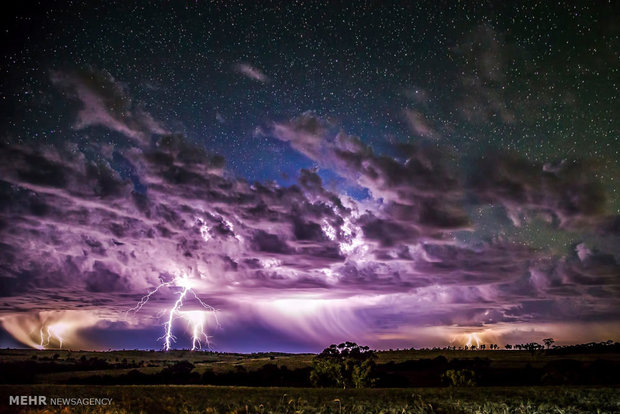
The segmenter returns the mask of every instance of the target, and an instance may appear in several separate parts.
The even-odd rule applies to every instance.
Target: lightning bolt
[[[179,295],[172,308],[167,311],[168,318],[164,325],[164,334],[158,340],[164,340],[164,350],[167,351],[171,349],[172,344],[176,339],[172,332],[173,323],[179,317],[183,318],[187,321],[192,333],[192,350],[202,349],[202,339],[209,346],[208,336],[205,331],[206,314],[212,314],[215,319],[216,325],[220,326],[217,316],[216,309],[202,301],[193,289],[193,281],[186,275],[176,277],[171,281],[162,283],[154,289],[141,298],[137,305],[127,311],[126,314],[140,311],[153,295],[159,291],[162,287],[180,287]],[[183,302],[188,294],[191,294],[201,306],[208,311],[182,311]]]
[[[202,344],[201,340],[204,338],[205,343],[209,348],[209,338],[205,331],[204,324],[205,326],[207,312],[199,311],[186,311],[182,313],[182,317],[187,320],[188,324],[188,328],[191,328],[192,334],[192,350],[202,349]]]
[[[141,310],[143,306],[147,303],[151,296],[156,293],[159,289],[165,286],[170,286],[174,282],[166,282],[159,285],[153,290],[143,297],[141,299],[137,305],[130,309],[126,311],[126,316],[130,312],[137,312]]]
[[[59,345],[58,349],[61,349],[63,345],[63,339],[61,335],[63,327],[57,324],[53,325],[49,325],[44,332],[43,328],[40,329],[40,342],[39,349],[45,349],[49,346],[51,339],[54,338],[58,341]],[[45,338],[45,331],[47,333],[47,338]]]
[[[477,334],[478,333],[472,333],[468,335],[468,340],[466,344],[468,346],[472,346],[473,344],[473,342],[475,342],[477,347],[481,346],[480,345],[480,339]]]
[[[169,318],[165,325],[165,335],[158,339],[164,339],[164,348],[167,352],[170,349],[171,341],[175,341],[176,339],[172,334],[172,324],[175,317],[183,303],[183,299],[187,293],[189,287],[184,287],[183,291],[181,292],[179,297],[175,303],[173,308],[169,312]]]
[[[49,344],[49,333],[46,341],[45,338],[44,332],[42,327],[40,330],[40,340],[41,338],[40,345],[40,349],[46,349],[46,345],[47,347]]]

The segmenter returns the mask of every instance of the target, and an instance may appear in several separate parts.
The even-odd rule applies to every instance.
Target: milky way
[[[80,4],[26,6],[11,16],[3,37],[0,166],[0,346],[64,347],[85,349],[195,347],[196,329],[204,330],[212,349],[227,351],[318,351],[333,342],[351,340],[378,348],[436,346],[464,343],[473,337],[496,343],[527,342],[553,336],[558,343],[620,339],[620,198],[617,189],[620,171],[617,107],[618,27],[610,4],[570,6],[556,5],[460,7],[381,5],[330,6],[316,2],[283,6],[198,1],[174,5]],[[193,291],[178,309],[180,279]],[[174,344],[160,339],[170,326]],[[146,303],[139,301],[158,287]]]

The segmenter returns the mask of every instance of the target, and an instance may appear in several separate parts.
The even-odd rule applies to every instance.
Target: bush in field
[[[442,376],[442,378],[446,384],[450,386],[463,387],[470,387],[476,385],[475,374],[473,370],[468,369],[454,370],[450,369],[445,372]]]
[[[366,346],[360,346],[351,342],[347,342],[339,345],[334,344],[324,350],[313,359],[310,377],[311,382],[316,386],[324,387],[361,388],[372,386],[375,382],[374,373],[376,354]]]
[[[177,384],[197,383],[200,378],[199,374],[192,372],[194,368],[194,365],[187,361],[179,361],[170,366],[163,368],[160,373],[160,378],[164,383]]]

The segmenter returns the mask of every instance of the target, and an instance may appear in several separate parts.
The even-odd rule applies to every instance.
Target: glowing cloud
[[[38,349],[59,349],[65,347],[72,349],[92,348],[92,344],[80,337],[79,330],[95,326],[102,319],[91,312],[79,311],[43,311],[37,313],[4,315],[0,320],[3,327],[17,340],[30,347]]]

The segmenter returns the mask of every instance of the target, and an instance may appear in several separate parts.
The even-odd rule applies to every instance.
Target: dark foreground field
[[[332,389],[191,386],[82,386],[38,385],[26,386],[4,385],[0,387],[0,410],[4,412],[29,413],[270,413],[454,413],[616,413],[620,412],[620,390],[616,388],[569,387],[505,387],[365,389]],[[25,394],[53,397],[110,397],[114,400],[109,407],[74,407],[68,408],[60,406],[32,407],[12,407],[7,405],[8,396]]]
[[[620,413],[620,354],[616,348],[606,347],[598,352],[581,348],[532,352],[495,350],[491,351],[415,350],[377,352],[374,387],[361,389],[311,388],[310,374],[314,355],[273,353],[237,354],[180,350],[167,352],[145,351],[92,352],[57,350],[0,350],[0,412],[35,413],[282,413],[494,413]],[[11,406],[9,397],[21,395],[51,398],[112,398],[112,404],[104,406],[86,406],[55,404],[36,406]],[[456,384],[446,380],[449,372],[470,374],[468,381]]]
[[[310,376],[314,354],[294,354],[272,353],[242,354],[176,350],[168,352],[154,351],[128,351],[92,352],[85,351],[5,349],[0,351],[0,384],[145,385],[203,385],[281,387],[313,387]],[[620,386],[620,352],[584,353],[570,353],[544,350],[536,352],[496,350],[490,351],[414,350],[377,352],[374,388],[401,388],[440,387],[454,384],[446,381],[446,372],[469,372],[476,386]]]

